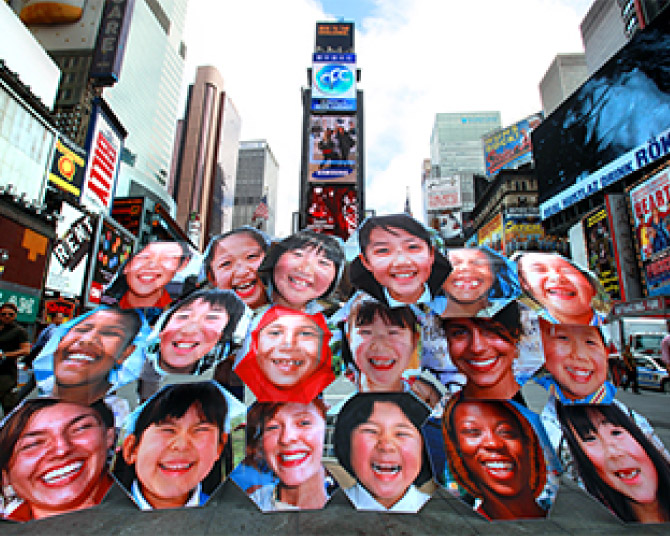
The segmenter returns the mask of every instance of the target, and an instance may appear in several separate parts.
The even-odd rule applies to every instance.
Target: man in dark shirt
[[[26,330],[16,323],[16,319],[18,311],[17,307],[12,303],[7,302],[0,306],[0,403],[5,414],[9,413],[16,403],[13,390],[17,383],[17,359],[28,355],[30,351],[30,344]]]

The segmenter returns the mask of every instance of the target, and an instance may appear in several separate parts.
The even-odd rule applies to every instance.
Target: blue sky
[[[216,65],[224,78],[226,90],[242,118],[242,140],[267,139],[280,165],[279,188],[280,207],[269,207],[277,211],[279,236],[290,233],[291,212],[298,210],[302,116],[300,89],[307,85],[316,21],[343,19],[356,21],[356,52],[365,104],[366,190],[367,207],[381,213],[402,212],[407,186],[410,190],[413,214],[422,215],[420,180],[422,161],[430,156],[430,136],[436,112],[499,111],[506,126],[541,110],[538,85],[557,53],[584,52],[579,26],[593,0],[478,0],[469,2],[442,0],[251,0],[244,2],[213,2],[209,0],[190,0],[185,36],[188,52],[183,86],[193,82],[196,65]]]

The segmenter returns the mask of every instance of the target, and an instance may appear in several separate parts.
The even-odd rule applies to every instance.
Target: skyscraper
[[[177,137],[179,144],[176,148],[175,176],[170,185],[170,192],[177,203],[177,222],[186,230],[190,222],[198,222],[201,230],[196,245],[202,250],[212,236],[231,229],[233,224],[233,208],[241,119],[234,105],[223,89],[223,79],[216,67],[202,66],[197,68],[195,82],[189,89],[185,118]]]
[[[263,194],[267,191],[267,203],[269,210],[269,218],[261,223],[263,230],[273,237],[276,232],[275,225],[277,212],[280,208],[277,201],[277,187],[279,164],[266,140],[256,140],[252,141],[240,141],[239,149],[232,228],[251,224],[254,212],[260,201]],[[257,221],[252,224],[257,225],[261,221]]]
[[[540,83],[540,92],[543,109],[545,116],[549,115],[578,88],[588,79],[587,72],[585,55],[582,53],[574,54],[558,54],[552,62]]]

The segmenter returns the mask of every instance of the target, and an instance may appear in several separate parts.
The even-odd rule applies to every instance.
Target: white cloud
[[[367,18],[357,27],[356,50],[365,94],[366,206],[385,213],[403,210],[406,186],[410,186],[413,212],[420,215],[420,175],[422,160],[430,155],[429,140],[435,113],[484,110],[501,110],[503,124],[509,124],[541,109],[538,84],[556,53],[582,51],[579,26],[591,0],[479,0],[472,2],[437,0],[377,0],[373,18]],[[280,207],[270,207],[278,211],[279,235],[290,232],[291,213],[298,209],[302,112],[299,88],[306,86],[314,41],[315,21],[327,19],[318,2],[307,0],[260,0],[256,2],[218,2],[191,0],[185,39],[188,47],[186,81],[192,82],[196,65],[213,64],[221,71],[228,92],[242,116],[242,139],[267,138],[280,164]]]

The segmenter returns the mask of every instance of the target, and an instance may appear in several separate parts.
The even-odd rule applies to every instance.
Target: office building
[[[170,193],[177,202],[177,221],[183,229],[188,229],[196,246],[202,251],[212,236],[233,229],[233,209],[241,120],[235,106],[223,89],[223,79],[217,68],[210,66],[199,66],[196,71],[195,82],[189,88],[185,115],[178,134],[179,145],[175,146],[176,156],[174,180],[170,182]]]
[[[549,115],[578,88],[587,80],[588,76],[587,71],[585,54],[581,53],[573,54],[558,54],[552,62],[541,81],[539,86],[542,105],[545,116]]]
[[[263,140],[255,140],[253,141],[240,141],[239,148],[232,226],[234,228],[246,225],[252,225],[260,228],[271,236],[275,236],[277,211],[281,208],[278,204],[277,193],[277,185],[279,169],[279,165],[267,141]],[[268,219],[257,219],[252,221],[254,213],[265,192],[269,213]]]

